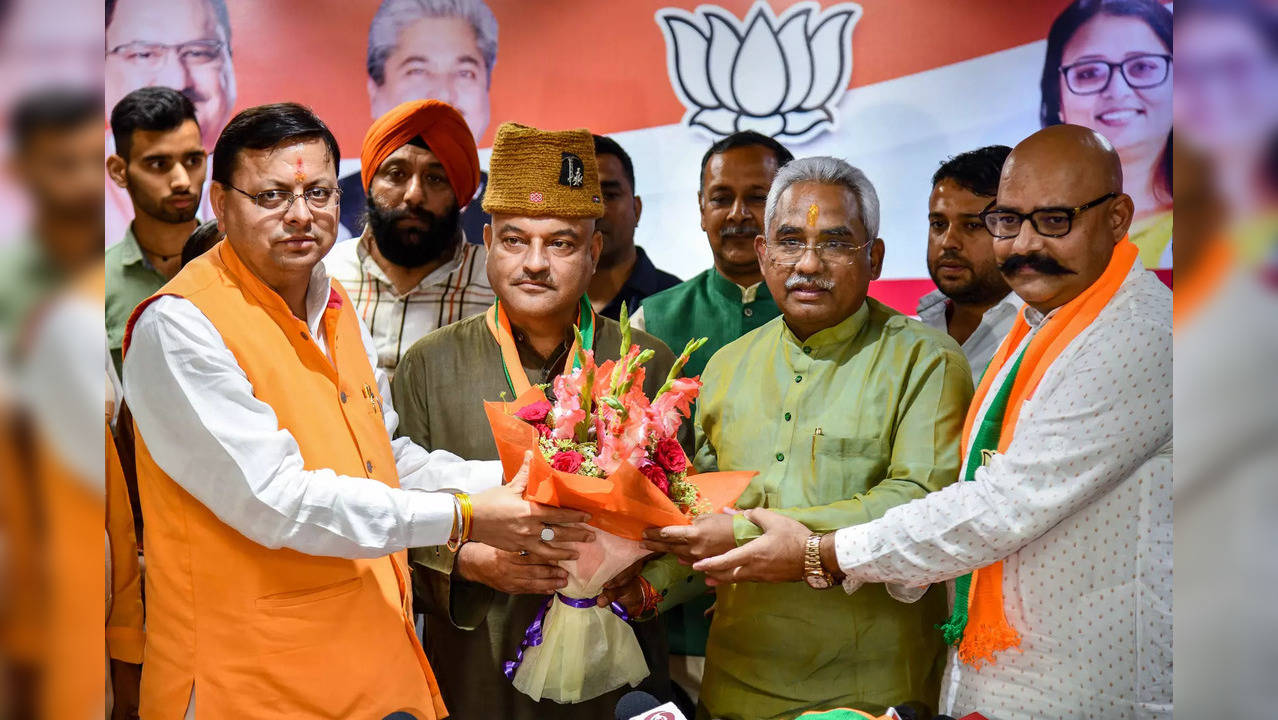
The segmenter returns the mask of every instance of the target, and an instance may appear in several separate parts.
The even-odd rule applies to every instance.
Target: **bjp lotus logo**
[[[758,0],[741,21],[721,7],[703,5],[693,13],[670,7],[655,13],[666,40],[668,67],[672,85],[687,110],[681,122],[720,137],[740,130],[752,130],[793,142],[803,142],[837,126],[836,106],[848,85],[851,72],[851,33],[863,10],[855,3],[841,3],[821,11],[817,2],[800,2],[777,17],[766,2]]]

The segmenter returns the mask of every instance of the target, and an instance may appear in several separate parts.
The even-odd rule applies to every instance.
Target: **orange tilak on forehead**
[[[294,174],[295,183],[304,184],[307,177],[303,167],[303,161],[299,156],[296,160],[296,168]]]
[[[815,228],[817,224],[819,216],[819,207],[814,203],[809,206],[807,213],[807,225],[812,228]]]

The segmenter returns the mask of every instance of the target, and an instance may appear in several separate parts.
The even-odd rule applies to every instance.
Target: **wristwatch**
[[[804,580],[811,587],[818,590],[831,588],[836,584],[834,578],[824,567],[821,560],[820,552],[821,534],[814,533],[809,535],[806,541],[804,556]]]

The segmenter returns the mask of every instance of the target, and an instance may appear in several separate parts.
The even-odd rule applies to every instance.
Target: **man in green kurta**
[[[723,348],[706,366],[697,418],[697,469],[760,471],[736,506],[774,508],[820,532],[878,518],[888,509],[952,483],[957,478],[961,424],[973,391],[967,363],[954,340],[867,297],[868,284],[880,271],[885,244],[878,237],[878,200],[873,187],[860,171],[834,158],[805,158],[782,168],[769,194],[765,239],[756,241],[765,277],[784,315]],[[766,584],[744,583],[719,587],[708,644],[699,718],[789,718],[804,710],[849,706],[876,713],[907,702],[934,712],[945,655],[934,625],[945,620],[945,589],[935,586],[913,605],[895,601],[881,584],[852,595],[816,587],[823,583],[814,576],[808,583]],[[690,527],[651,529],[649,548],[672,553],[647,564],[641,576],[671,604],[679,602],[690,569],[678,563],[721,553],[761,534],[743,515],[705,515]],[[622,602],[632,603],[633,586],[621,590]]]
[[[706,336],[707,342],[691,356],[683,371],[688,378],[698,376],[718,349],[779,316],[780,311],[761,274],[753,240],[762,232],[765,199],[777,170],[794,156],[775,139],[750,130],[729,135],[712,145],[702,157],[698,200],[702,229],[706,232],[715,265],[689,280],[645,298],[634,323],[675,349],[683,348],[689,340]],[[688,589],[698,595],[669,613],[670,647],[676,679],[693,691],[699,686],[709,622],[705,614],[714,601],[700,581]]]
[[[622,334],[618,322],[592,313],[586,294],[603,241],[593,222],[603,212],[591,135],[586,130],[550,133],[503,124],[495,140],[484,207],[493,217],[484,231],[488,279],[499,300],[489,311],[432,332],[411,347],[400,362],[393,384],[394,403],[400,414],[399,431],[427,449],[445,449],[476,460],[499,458],[482,402],[516,397],[526,386],[547,383],[571,366],[574,347],[573,325],[578,325],[600,362],[618,357]],[[503,662],[515,659],[526,629],[552,593],[567,584],[564,570],[476,543],[467,543],[455,554],[440,546],[410,551],[418,608],[427,614],[424,646],[452,718],[535,720],[608,718],[628,686],[574,706],[534,701],[516,690],[503,673]],[[670,695],[664,623],[641,623],[634,627],[652,674],[640,687],[663,699]],[[636,330],[632,342],[656,353],[645,366],[644,391],[651,397],[659,389],[675,360],[663,342]]]

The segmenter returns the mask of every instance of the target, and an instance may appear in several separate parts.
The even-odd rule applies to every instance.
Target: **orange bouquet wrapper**
[[[590,525],[623,538],[641,541],[643,530],[652,527],[691,524],[692,520],[674,502],[655,486],[632,464],[627,462],[605,479],[555,470],[538,451],[538,433],[533,427],[513,414],[522,407],[546,399],[543,391],[533,386],[511,402],[485,402],[485,408],[506,478],[513,477],[519,470],[526,452],[532,451],[528,484],[523,498],[546,505],[579,510],[591,513]],[[752,471],[702,473],[688,476],[688,480],[696,484],[700,498],[716,513],[731,506],[745,490],[756,473]]]

